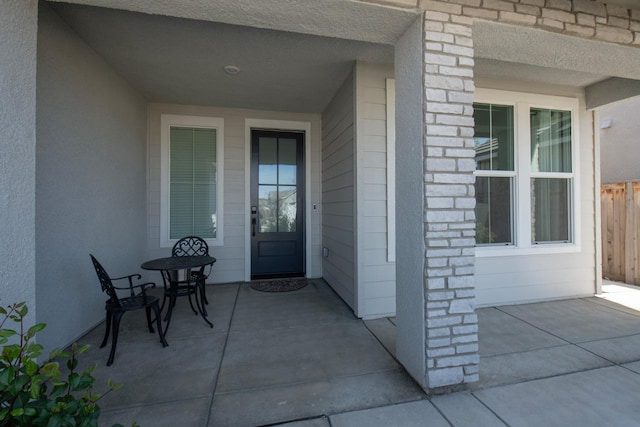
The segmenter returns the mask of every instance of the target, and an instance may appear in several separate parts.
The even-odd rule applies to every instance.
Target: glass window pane
[[[513,179],[509,177],[488,177],[480,176],[476,178],[475,190],[476,192],[476,206],[475,210],[476,220],[476,242],[478,245],[487,244],[513,244],[512,210],[512,191]]]
[[[278,203],[278,187],[276,186],[259,185],[258,194],[259,192],[258,211],[259,232],[265,233],[266,232],[276,232],[278,227],[277,221]]]
[[[297,199],[296,186],[279,186],[279,200],[278,223],[278,232],[296,232]]]
[[[279,172],[278,179],[278,183],[282,185],[282,184],[287,185],[296,185],[296,172],[297,170],[296,165],[279,164],[278,167]]]
[[[259,137],[259,164],[277,164],[277,139],[268,137]]]
[[[194,234],[198,235],[204,238],[216,238],[216,232],[216,180],[217,176],[216,151],[216,130],[212,129],[184,127],[170,127],[170,199],[169,238],[175,239]]]
[[[513,106],[508,106],[488,104],[474,104],[474,110],[475,130],[474,137],[476,154],[475,156],[477,170],[489,170],[514,171],[514,129]]]
[[[546,109],[537,109],[533,108],[530,110],[531,132],[531,166],[532,172],[572,172],[571,149],[571,112]]]
[[[258,178],[259,184],[267,185],[277,185],[278,181],[277,165],[273,164],[258,164]]]
[[[296,165],[296,148],[297,144],[295,139],[279,138],[279,163],[281,164]]]
[[[259,142],[258,180],[259,184],[277,184],[278,180],[277,175],[278,153],[277,138],[260,137]]]
[[[532,178],[531,183],[532,189],[531,193],[532,225],[532,243],[551,242],[567,242],[570,238],[570,179]]]

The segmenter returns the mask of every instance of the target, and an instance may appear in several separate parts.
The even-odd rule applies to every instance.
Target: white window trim
[[[217,220],[216,239],[206,239],[208,246],[222,246],[224,230],[224,194],[224,119],[214,117],[161,114],[161,173],[160,206],[160,247],[172,247],[178,239],[169,239],[169,207],[170,197],[169,193],[170,165],[170,126],[180,126],[216,129],[216,159],[217,163],[216,178],[216,210]]]
[[[473,102],[514,106],[514,138],[515,142],[514,153],[515,158],[516,186],[514,198],[514,245],[494,246],[476,246],[476,257],[484,257],[570,253],[581,252],[580,172],[579,137],[580,120],[579,100],[575,98],[476,88]],[[530,123],[529,114],[530,108],[540,108],[570,111],[572,123],[572,173],[560,173],[557,177],[571,178],[571,243],[552,243],[532,244],[531,239],[531,197],[530,179],[539,175],[530,171],[530,143],[525,144],[520,141],[530,141]],[[476,176],[484,176],[483,171],[475,171]],[[545,173],[543,177],[551,177],[551,174]]]
[[[386,140],[387,158],[386,162],[387,170],[386,181],[387,195],[387,261],[391,263],[396,262],[396,220],[395,203],[396,197],[395,192],[396,188],[395,181],[395,165],[396,161],[395,156],[396,135],[395,110],[395,79],[386,79]]]

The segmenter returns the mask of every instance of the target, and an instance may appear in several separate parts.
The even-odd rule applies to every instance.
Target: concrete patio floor
[[[395,350],[395,319],[359,320],[322,280],[312,280],[306,288],[288,293],[264,293],[253,290],[245,283],[208,286],[207,292],[212,329],[190,311],[187,300],[178,301],[167,337],[170,347],[162,348],[157,336],[146,332],[143,313],[130,313],[124,316],[114,365],[105,367],[110,347],[98,348],[105,328],[102,324],[78,342],[93,345],[81,358],[83,364],[96,363],[97,392],[105,391],[107,378],[124,384],[122,388],[106,395],[99,403],[102,410],[100,425],[109,426],[117,422],[128,425],[135,420],[140,426],[246,426],[285,425],[290,427],[351,426],[613,426],[640,425],[640,311],[640,290],[607,282],[602,296],[562,301],[479,309],[480,381],[466,391],[428,398],[392,356]]]

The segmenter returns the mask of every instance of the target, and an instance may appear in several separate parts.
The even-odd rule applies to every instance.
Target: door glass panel
[[[280,232],[296,232],[297,199],[296,186],[279,186],[279,197],[278,230]]]
[[[259,220],[259,232],[265,233],[266,232],[277,232],[278,192],[278,186],[259,185],[259,197],[258,206],[259,210],[258,214]]]
[[[259,184],[264,185],[268,184],[270,185],[274,185],[278,183],[277,173],[278,169],[277,165],[273,164],[259,164]]]
[[[280,164],[278,167],[278,183],[281,185],[296,185],[296,165],[286,165]]]
[[[279,140],[278,155],[279,160],[278,171],[278,183],[281,185],[296,185],[296,141],[293,139],[286,139],[284,138]]]
[[[282,138],[260,137],[259,142],[258,177],[259,209],[259,232],[263,233],[276,232],[295,232],[297,215],[297,141],[293,138]]]
[[[277,184],[278,145],[276,138],[269,138],[263,137],[259,139],[259,175],[258,180],[259,184]]]

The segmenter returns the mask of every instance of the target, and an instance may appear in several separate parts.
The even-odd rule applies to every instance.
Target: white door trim
[[[249,231],[251,224],[250,206],[251,182],[250,178],[251,168],[251,130],[256,129],[298,131],[305,131],[305,193],[304,197],[305,217],[305,233],[304,237],[305,241],[305,249],[304,253],[305,261],[305,276],[309,277],[311,273],[311,122],[301,121],[289,121],[246,118],[245,123],[245,233],[245,281],[251,281],[251,237]]]

